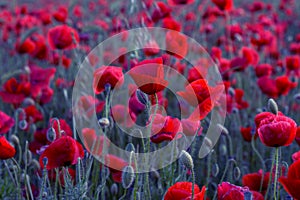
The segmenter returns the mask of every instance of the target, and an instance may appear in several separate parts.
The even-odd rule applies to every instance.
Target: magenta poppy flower
[[[264,198],[261,194],[255,191],[251,191],[246,187],[242,187],[231,184],[227,182],[224,182],[219,185],[217,190],[218,192],[218,200],[240,200],[244,199],[244,192],[251,192],[253,196],[253,200],[263,200]]]
[[[287,146],[291,144],[295,138],[297,129],[297,125],[295,121],[279,112],[278,115],[268,112],[263,112],[255,116],[255,122],[258,134],[262,142],[263,143],[267,146],[272,147]]]
[[[227,11],[231,10],[233,7],[233,1],[231,0],[212,0],[212,1],[220,10]]]

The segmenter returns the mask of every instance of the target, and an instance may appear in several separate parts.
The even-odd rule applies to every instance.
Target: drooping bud
[[[104,118],[106,117],[99,119],[98,123],[99,123],[101,127],[106,128],[110,125],[110,120],[109,122],[108,118]]]
[[[27,128],[28,124],[26,120],[23,120],[19,121],[18,125],[21,130],[25,130]]]
[[[221,134],[226,135],[230,134],[229,133],[228,129],[222,125],[221,124],[217,124],[217,125],[221,131]]]
[[[114,185],[113,183],[110,189],[110,193],[111,191],[112,196],[117,196],[118,192],[118,186],[115,182]]]
[[[49,142],[53,142],[56,138],[56,132],[54,128],[52,127],[48,129],[46,135],[46,137]]]
[[[276,115],[278,114],[278,106],[274,99],[270,98],[268,101],[268,107],[269,111]]]
[[[235,181],[238,181],[241,175],[241,173],[240,168],[236,166],[233,170],[233,177]]]
[[[190,154],[184,150],[181,151],[180,160],[187,169],[192,170],[194,169],[194,165],[193,160]]]
[[[135,178],[134,170],[132,166],[127,166],[123,169],[122,176],[122,185],[124,189],[128,189],[132,184]]]

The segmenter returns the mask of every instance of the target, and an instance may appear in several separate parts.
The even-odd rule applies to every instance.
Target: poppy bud
[[[100,120],[98,121],[101,127],[107,128],[110,124],[110,121],[106,118],[100,118],[102,119],[98,119]]]
[[[225,135],[229,135],[229,132],[227,128],[220,124],[217,124],[217,125],[220,129],[222,134]]]
[[[133,144],[132,143],[128,143],[126,146],[125,150],[129,152],[133,152],[131,151],[135,152],[135,148]]]
[[[277,104],[274,99],[270,98],[268,101],[268,108],[270,111],[272,113],[276,115],[278,114],[278,108]]]
[[[235,181],[238,181],[241,175],[241,173],[240,168],[236,166],[233,170],[233,177]]]
[[[21,130],[25,130],[27,128],[28,124],[26,120],[23,120],[19,121],[18,125]]]
[[[137,89],[136,94],[138,99],[142,104],[147,105],[147,104],[149,100],[148,96],[143,92],[141,90]]]
[[[53,142],[56,138],[56,132],[54,128],[52,127],[48,129],[46,135],[47,139],[49,142]]]
[[[134,171],[133,167],[131,166],[127,166],[123,169],[122,176],[122,185],[124,189],[128,189],[132,184],[135,178]]]
[[[111,191],[112,196],[117,196],[118,192],[118,186],[115,182],[114,185],[113,183],[110,189],[110,193]]]
[[[19,145],[20,142],[18,137],[15,135],[11,135],[10,139],[11,141],[15,146]]]
[[[215,163],[212,167],[212,171],[211,172],[213,177],[217,177],[219,173],[219,167],[217,163]]]
[[[187,169],[192,170],[194,169],[194,165],[193,160],[190,154],[184,150],[181,151],[180,160],[184,165]]]

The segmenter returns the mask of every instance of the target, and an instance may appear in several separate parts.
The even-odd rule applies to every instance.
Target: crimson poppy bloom
[[[105,103],[104,101],[99,101],[98,99],[88,95],[89,96],[81,96],[78,102],[78,112],[81,113],[83,112],[87,114],[88,117],[92,116],[94,110],[94,106],[95,108],[96,113],[98,113],[102,111],[104,107]]]
[[[195,121],[188,119],[181,119],[181,123],[183,128],[183,133],[188,136],[195,136],[195,133],[196,135],[198,129],[200,128],[200,121]]]
[[[292,56],[287,56],[285,60],[286,61],[287,75],[289,75],[291,71],[294,71],[296,75],[299,75],[300,63],[300,56],[296,55]]]
[[[141,91],[142,91],[147,94],[151,95],[159,92],[165,89],[165,88],[168,84],[168,83],[164,78],[163,60],[160,56],[159,58],[151,59],[140,62],[133,68],[129,71],[128,72],[128,73],[132,78]]]
[[[190,182],[178,182],[168,188],[168,190],[165,195],[164,198],[164,200],[175,200],[173,199],[179,200],[183,200],[190,199],[192,194],[192,183]],[[197,184],[195,184],[194,187],[194,200],[204,200],[204,199],[206,188],[204,185],[201,190],[201,192]]]
[[[34,123],[40,121],[44,120],[43,119],[43,116],[41,112],[37,109],[35,105],[29,105],[31,106],[26,106],[28,107],[24,108],[24,110],[26,114],[26,119],[28,122],[32,122]]]
[[[298,151],[292,154],[292,158],[294,162],[298,160],[300,160],[300,151]]]
[[[61,49],[65,50],[67,49],[71,49],[75,48],[77,43],[79,43],[79,36],[76,30],[66,25],[58,25],[58,26],[51,28],[48,32],[48,36],[47,34],[49,44],[52,49]]]
[[[65,22],[68,16],[68,11],[67,7],[63,6],[62,6],[60,7],[59,7],[57,11],[53,14],[53,18],[60,22]]]
[[[284,75],[282,76],[280,76],[276,77],[275,82],[278,92],[279,95],[287,95],[291,89],[295,88],[296,87],[298,83],[296,82],[294,82],[290,81],[288,77]]]
[[[221,10],[226,11],[230,11],[233,7],[233,1],[231,0],[212,0],[213,3]]]
[[[14,125],[15,123],[14,119],[4,113],[5,112],[0,111],[0,135],[3,134],[7,133]]]
[[[175,31],[179,31],[177,32],[181,31],[181,24],[172,18],[170,17],[166,17],[168,18],[164,18],[162,21],[162,27],[168,29],[174,30]]]
[[[10,103],[16,105],[17,105],[21,104],[26,97],[30,95],[30,83],[26,81],[20,80],[22,81],[17,81],[17,79],[13,78],[12,78],[10,79],[4,83],[2,92],[1,90],[0,93],[0,97],[1,97],[3,102]]]
[[[105,163],[108,167],[109,166],[110,173],[112,174],[112,178],[114,182],[121,183],[122,181],[122,171],[125,166],[128,166],[128,163],[124,160],[116,156],[111,154],[107,154],[106,156],[105,154]]]
[[[257,81],[257,83],[262,92],[270,97],[275,98],[279,97],[278,96],[278,89],[277,89],[275,80],[274,80],[271,78],[267,76],[264,76],[260,77]]]
[[[242,182],[243,186],[246,186],[251,190],[259,192],[261,183],[261,179],[263,178],[262,191],[260,192],[264,195],[268,187],[269,178],[270,174],[269,172],[265,173],[264,172],[264,176],[262,176],[262,170],[259,170],[259,171],[255,173],[245,174],[242,178]]]
[[[48,55],[48,48],[46,44],[46,41],[44,36],[39,34],[34,34],[32,37],[32,41],[34,42],[35,46],[35,48],[33,52],[31,52],[31,56],[32,56],[39,59],[46,59]]]
[[[146,109],[146,105],[142,102],[141,101],[138,97],[137,95],[137,91],[134,91],[130,97],[128,105],[131,112],[135,113],[135,115],[137,115],[141,113]]]
[[[168,5],[172,6],[181,5],[186,5],[194,3],[194,0],[167,0],[168,4]]]
[[[82,138],[84,145],[89,152],[96,156],[102,156],[104,141],[107,149],[108,148],[110,144],[110,140],[104,136],[99,136],[97,135],[95,129],[85,128],[83,129],[82,130]],[[92,149],[92,153],[91,151]]]
[[[111,88],[112,89],[120,87],[123,84],[124,80],[122,69],[123,68],[112,66],[103,66],[95,70],[94,74],[93,87],[96,94],[99,94],[104,91],[106,83],[107,84],[109,84]]]
[[[219,185],[217,190],[218,192],[218,200],[239,200],[244,199],[244,192],[251,192],[253,196],[253,200],[263,200],[264,198],[261,194],[255,191],[248,191],[250,190],[246,187],[242,187],[231,184],[227,182],[224,182]]]
[[[148,56],[152,56],[158,54],[160,52],[160,48],[156,42],[157,41],[151,40],[146,44],[145,45],[143,49],[145,55]]]
[[[84,154],[84,151],[82,145],[71,137],[69,136],[62,136],[49,145],[46,149],[41,155],[39,160],[40,162],[41,167],[44,168],[43,159],[46,157],[48,160],[47,167],[46,165],[47,170],[53,169],[59,167],[77,164],[78,158],[83,158]]]
[[[222,85],[218,85],[214,87],[209,86],[206,80],[204,79],[200,79],[193,82],[186,86],[185,91],[181,91],[177,92],[177,94],[184,98],[187,102],[193,106],[197,107],[190,117],[190,119],[194,120],[196,119],[200,120],[204,118],[212,109],[214,105],[219,98],[223,90],[223,86]]]
[[[21,54],[30,53],[32,53],[35,49],[36,45],[35,44],[30,38],[26,38],[20,45],[20,41],[17,41],[16,46],[16,51]]]
[[[278,115],[268,112],[263,112],[258,114],[255,118],[255,122],[257,129],[258,134],[262,142],[263,143],[267,146],[272,147],[287,146],[291,144],[295,138],[297,129],[297,125],[296,125],[295,121],[279,112]]]
[[[14,156],[16,152],[15,148],[10,144],[4,136],[0,136],[0,159],[4,160],[14,157]]]
[[[188,42],[186,37],[182,34],[178,32],[174,31],[168,31],[166,34],[166,51],[170,54],[175,56],[180,59],[184,58],[188,52]]]
[[[279,182],[283,185],[284,189],[295,199],[300,199],[300,195],[299,191],[300,185],[300,172],[299,174],[300,168],[300,160],[296,160],[292,165],[291,164],[289,168],[287,177],[281,177],[279,178]]]
[[[189,68],[188,75],[187,79],[189,83],[191,83],[195,81],[200,79],[204,79],[205,78],[207,74],[208,68],[199,66],[195,66],[197,67],[192,67],[190,70]]]
[[[136,117],[135,113],[130,111],[129,108],[124,106],[125,105],[117,104],[111,108],[111,113],[115,122],[123,127],[131,127],[135,124],[136,118]]]
[[[156,22],[163,18],[170,16],[171,11],[172,11],[170,7],[167,6],[164,2],[160,1],[159,1],[156,3],[157,7],[153,12],[152,15],[152,19],[155,23]]]
[[[242,136],[245,141],[250,142],[251,142],[253,136],[252,135],[252,127],[241,127],[240,130]],[[256,133],[254,136],[254,139],[256,139],[258,135]]]
[[[270,76],[272,74],[273,68],[270,64],[260,64],[255,67],[255,72],[257,77],[268,76]]]
[[[177,133],[182,132],[182,127],[181,123],[179,119],[170,117],[171,116],[166,116],[166,117],[159,114],[154,115],[156,116],[152,115],[150,118],[150,122],[152,119],[153,121],[151,129],[151,138],[150,138],[153,143],[160,143],[164,141],[169,141],[173,140],[176,136]],[[154,118],[154,119],[151,118],[155,117]]]
[[[298,127],[297,128],[295,140],[300,147],[300,126]]]

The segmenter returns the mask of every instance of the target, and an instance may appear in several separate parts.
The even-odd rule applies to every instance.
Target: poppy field
[[[7,200],[54,200],[88,199],[135,200],[161,199],[168,200],[263,200],[300,199],[300,93],[298,81],[300,73],[300,0],[136,0],[77,0],[55,1],[14,0],[0,2],[0,199]]]

